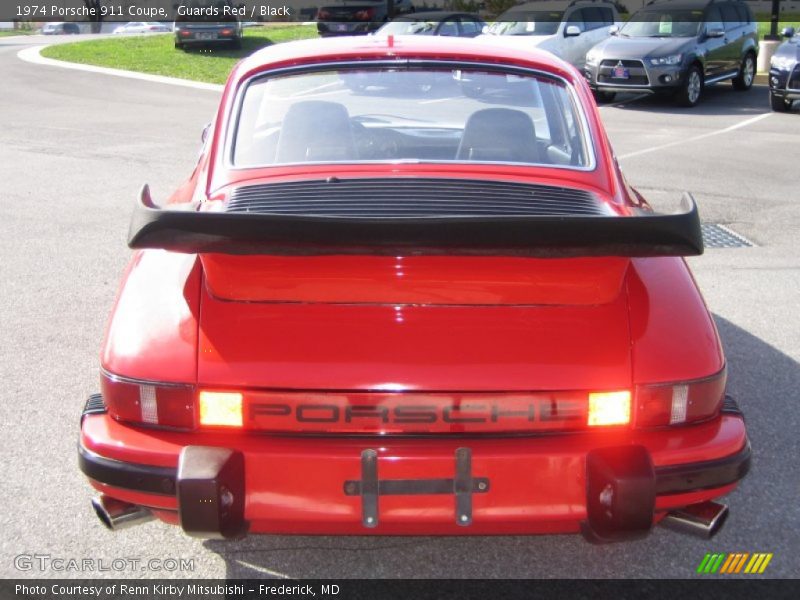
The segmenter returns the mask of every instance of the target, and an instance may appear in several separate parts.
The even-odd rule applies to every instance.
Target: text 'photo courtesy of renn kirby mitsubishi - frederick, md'
[[[800,195],[800,0],[12,0],[0,4],[0,178],[4,184],[0,223],[0,360],[7,401],[0,403],[5,482],[0,597],[52,600],[190,598],[473,599],[543,595],[673,599],[678,596],[793,598],[798,569],[800,450],[796,428],[800,382]]]

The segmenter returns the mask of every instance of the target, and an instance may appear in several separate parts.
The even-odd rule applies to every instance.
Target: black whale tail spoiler
[[[465,217],[433,216],[403,218],[266,214],[262,213],[200,212],[196,204],[187,204],[181,208],[160,208],[152,202],[149,187],[144,185],[135,208],[130,226],[128,244],[133,249],[160,249],[183,253],[213,253],[234,255],[456,255],[511,256],[552,258],[594,256],[644,257],[649,256],[690,256],[703,254],[703,242],[697,207],[691,194],[684,192],[678,212],[672,213],[637,212],[634,216],[531,216],[515,217],[486,215]]]

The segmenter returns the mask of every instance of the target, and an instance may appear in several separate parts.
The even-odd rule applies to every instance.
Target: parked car
[[[376,31],[374,35],[436,35],[458,37],[475,37],[481,34],[486,23],[473,14],[457,12],[431,11],[405,15],[385,24]]]
[[[340,0],[336,3],[318,8],[316,19],[319,36],[358,35],[363,35],[375,31],[391,18],[388,12],[388,4],[386,0]],[[394,16],[399,16],[414,12],[415,10],[412,0],[394,0]]]
[[[791,109],[794,101],[800,99],[800,37],[794,27],[787,27],[782,32],[782,36],[787,39],[780,45],[771,59],[769,79],[770,95],[771,108],[776,111],[787,111]]]
[[[727,509],[714,500],[732,490],[748,470],[750,449],[742,413],[725,393],[726,363],[714,323],[683,257],[704,250],[698,212],[688,193],[677,211],[659,215],[623,180],[584,76],[547,52],[515,50],[461,38],[407,36],[395,38],[305,40],[266,47],[234,66],[192,176],[162,205],[143,187],[129,230],[130,257],[101,347],[100,394],[89,399],[81,419],[79,466],[99,493],[93,505],[103,523],[114,529],[157,517],[195,536],[230,538],[251,534],[519,534],[581,531],[592,540],[643,537],[658,522],[709,537],[722,525]],[[373,79],[438,77],[455,69],[480,74],[498,88],[516,88],[486,104],[455,92],[439,110],[392,93],[375,100],[352,94],[340,82],[341,74],[368,70]]]
[[[241,48],[243,35],[242,23],[231,13],[223,13],[222,9],[223,5],[233,6],[229,0],[213,0],[210,5],[217,7],[216,15],[210,13],[203,16],[190,15],[177,17],[173,28],[175,35],[174,45],[176,49],[186,49],[192,46],[217,45],[226,45],[235,49]],[[201,6],[209,6],[208,2]]]
[[[114,29],[113,34],[135,34],[171,32],[172,28],[164,24],[155,22],[129,22]]]
[[[617,34],[594,47],[587,55],[585,73],[590,85],[597,93],[598,100],[608,101],[618,92],[657,93],[672,93],[681,106],[693,107],[701,100],[704,86],[730,79],[735,90],[748,90],[753,84],[759,47],[757,25],[747,4],[739,0],[661,0],[650,3],[633,15]]]
[[[51,23],[46,23],[42,28],[41,33],[45,35],[69,35],[80,34],[80,29],[78,23],[66,22],[55,22]]]
[[[522,49],[536,48],[548,51],[579,68],[583,68],[586,54],[596,44],[609,37],[612,27],[621,23],[616,5],[612,2],[589,0],[575,0],[570,3],[558,1],[531,2],[513,7],[501,15],[487,30],[485,36],[493,41],[500,41]]]

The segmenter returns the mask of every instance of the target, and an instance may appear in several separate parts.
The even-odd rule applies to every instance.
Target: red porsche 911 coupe
[[[581,532],[593,541],[613,541],[646,535],[657,522],[709,538],[721,527],[728,509],[714,500],[732,491],[750,466],[750,449],[742,414],[726,392],[726,365],[717,330],[683,257],[703,253],[699,216],[690,194],[671,213],[656,213],[622,177],[586,82],[576,69],[546,53],[524,52],[465,39],[392,37],[301,41],[271,46],[242,61],[231,74],[193,174],[160,206],[144,187],[132,219],[128,244],[135,250],[111,315],[101,353],[101,393],[90,398],[82,414],[79,466],[99,493],[93,504],[101,520],[113,530],[156,517],[195,536],[231,538],[250,533],[341,534],[502,534]],[[463,90],[466,81],[480,81],[480,94]]]

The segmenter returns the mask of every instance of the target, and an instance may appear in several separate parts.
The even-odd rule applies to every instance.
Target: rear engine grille
[[[383,179],[319,180],[246,186],[234,190],[226,212],[306,216],[364,218],[486,217],[566,216],[571,215],[600,216],[614,214],[594,193],[576,189],[532,184],[470,180],[392,178]]]
[[[622,86],[631,85],[649,85],[649,80],[646,69],[642,61],[638,60],[617,60],[610,59],[601,61],[598,73],[598,83],[604,83]],[[629,70],[629,78],[625,79],[613,77],[613,70],[620,66]]]

